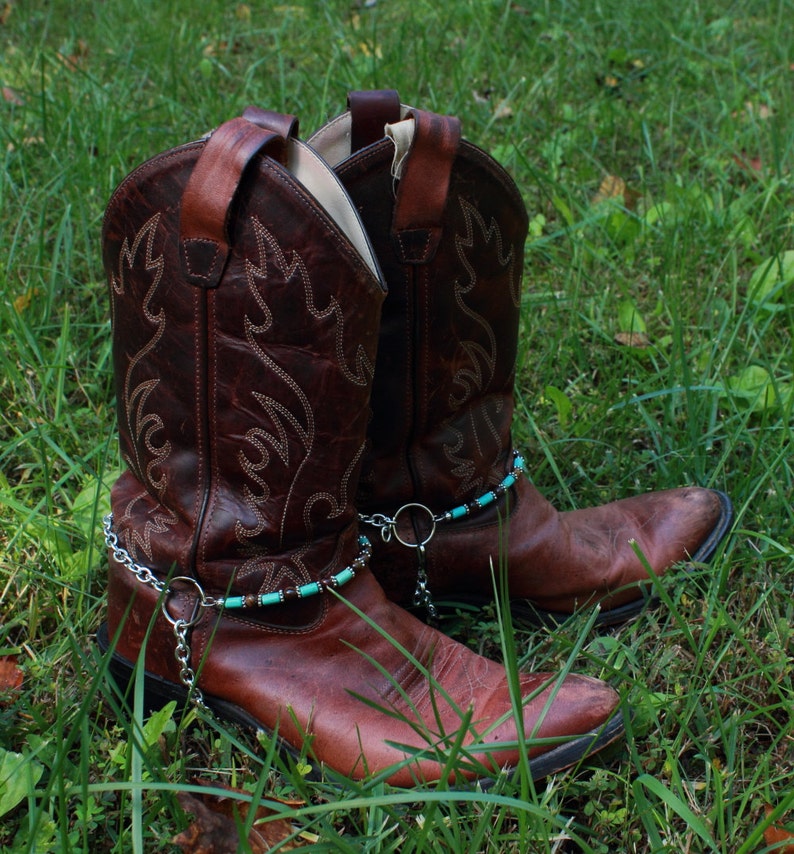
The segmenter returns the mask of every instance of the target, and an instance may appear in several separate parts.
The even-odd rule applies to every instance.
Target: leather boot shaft
[[[432,595],[455,602],[485,603],[493,599],[493,567],[504,566],[515,614],[555,622],[578,608],[601,602],[600,622],[618,622],[636,613],[646,600],[640,584],[648,581],[646,562],[658,576],[681,561],[706,561],[726,532],[733,514],[728,497],[718,491],[697,488],[670,490],[589,509],[560,513],[531,485],[527,468],[517,461],[511,439],[523,255],[529,220],[517,186],[493,158],[461,138],[459,121],[401,105],[396,92],[353,93],[348,111],[321,128],[309,141],[331,162],[361,212],[388,283],[372,397],[374,413],[359,495],[362,518],[374,534],[377,575],[390,597],[404,605],[424,604],[433,615]]]
[[[515,184],[497,162],[461,137],[457,120],[411,109],[404,121],[412,124],[409,151],[399,151],[399,141],[387,136],[337,164],[337,172],[361,212],[389,287],[382,315],[378,360],[373,388],[371,434],[359,496],[362,506],[373,512],[388,511],[413,500],[444,508],[488,489],[504,476],[509,460],[521,280],[528,215]],[[407,154],[408,170],[397,178],[395,164]]]
[[[175,564],[210,590],[254,594],[287,587],[296,588],[316,579],[318,566],[332,572],[355,558],[357,546],[354,495],[364,445],[383,287],[344,234],[278,158],[290,156],[283,138],[272,155],[259,153],[245,166],[246,178],[229,199],[228,242],[233,248],[211,287],[202,277],[196,243],[210,267],[218,255],[211,236],[185,237],[187,218],[206,215],[203,201],[195,212],[176,204],[211,139],[184,146],[142,165],[118,188],[108,207],[103,231],[104,261],[110,283],[118,418],[122,454],[129,470],[113,488],[112,501],[117,534],[135,559],[164,574]],[[192,240],[197,285],[183,274]]]

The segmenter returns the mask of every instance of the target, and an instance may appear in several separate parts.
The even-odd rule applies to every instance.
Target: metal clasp
[[[203,589],[196,579],[186,576],[176,576],[170,580],[169,586],[164,591],[161,606],[161,611],[165,619],[171,624],[176,642],[174,656],[180,667],[180,678],[197,706],[206,708],[202,692],[196,685],[196,674],[191,665],[191,652],[188,637],[188,630],[197,624],[206,608],[214,607],[218,604],[216,600],[206,595]],[[168,609],[169,597],[175,593],[173,586],[174,582],[183,582],[193,587],[198,597],[195,604],[193,614],[189,619],[177,618],[173,616]]]
[[[403,545],[409,548],[422,549],[429,543],[435,534],[437,521],[436,518],[430,509],[421,503],[407,503],[398,509],[395,514],[394,518],[390,520],[390,539],[392,534],[396,540]],[[428,515],[431,524],[429,532],[421,542],[411,542],[400,536],[398,529],[398,520],[401,514],[413,508],[423,511]]]
[[[186,576],[176,576],[170,579],[170,583],[164,593],[161,605],[161,611],[166,620],[173,626],[180,624],[186,629],[191,628],[199,621],[203,611],[207,608],[214,607],[218,604],[215,599],[207,596],[198,581],[194,578]],[[196,591],[198,598],[193,616],[188,620],[173,617],[168,610],[168,598],[176,592],[173,588],[174,582],[183,582],[192,586]]]
[[[381,537],[384,543],[388,543],[393,539],[408,548],[416,550],[417,556],[417,578],[414,599],[415,605],[424,607],[431,618],[435,618],[437,613],[428,584],[428,579],[426,571],[426,547],[435,535],[437,524],[444,517],[437,517],[426,505],[415,502],[410,502],[400,507],[392,517],[381,514],[375,514],[368,516],[361,515],[360,520],[379,529]],[[412,510],[417,510],[426,514],[429,520],[429,530],[421,541],[410,541],[399,534],[398,523],[401,515]]]

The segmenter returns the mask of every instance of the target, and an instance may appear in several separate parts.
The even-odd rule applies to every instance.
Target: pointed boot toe
[[[522,679],[522,693],[533,698],[524,704],[523,734],[529,745],[530,766],[535,780],[566,769],[621,738],[624,733],[624,720],[619,705],[619,696],[613,688],[600,680],[577,674],[569,674],[564,678],[550,674],[540,674]],[[538,694],[538,684],[544,685]]]
[[[657,603],[651,576],[660,577],[675,567],[689,566],[707,561],[726,534],[732,520],[732,506],[727,496],[715,490],[695,486],[648,493],[619,500],[593,508],[549,513],[546,500],[528,491],[528,507],[519,505],[512,520],[520,525],[520,518],[528,525],[533,518],[545,518],[545,525],[537,526],[527,551],[515,550],[521,559],[510,563],[509,580],[514,612],[531,621],[546,624],[559,623],[575,612],[598,605],[597,625],[615,625],[634,617],[646,606]]]
[[[693,532],[691,539],[686,546],[687,558],[694,563],[703,563],[708,561],[727,534],[733,521],[734,515],[733,506],[729,496],[722,491],[697,487],[684,488],[689,494],[687,512],[698,520],[697,532]]]

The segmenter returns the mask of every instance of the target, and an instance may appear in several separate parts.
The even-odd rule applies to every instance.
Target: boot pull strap
[[[263,151],[283,163],[286,156],[285,138],[273,130],[260,127],[243,118],[238,117],[223,124],[215,130],[207,141],[197,161],[183,193],[180,220],[180,243],[183,272],[189,283],[205,288],[215,288],[219,283],[230,251],[229,213],[246,168],[257,154]]]
[[[442,235],[444,211],[446,207],[453,164],[457,153],[461,137],[461,124],[456,117],[439,115],[419,110],[411,110],[408,117],[413,119],[415,127],[410,147],[402,162],[392,225],[392,236],[398,253],[403,263],[422,264],[430,262],[434,256]]]
[[[384,138],[384,129],[387,124],[398,122],[401,116],[401,106],[399,96],[396,90],[349,91],[347,102],[351,118],[351,154],[356,152]]]
[[[253,106],[248,106],[241,115],[244,119],[264,129],[273,131],[286,140],[292,137],[297,137],[299,132],[299,120],[295,115],[283,114]]]

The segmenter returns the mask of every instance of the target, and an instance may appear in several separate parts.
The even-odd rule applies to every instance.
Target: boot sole
[[[622,712],[618,710],[599,729],[574,738],[530,760],[529,767],[533,781],[538,781],[567,769],[600,751],[623,736],[626,731]],[[187,688],[144,670],[144,706],[147,714],[156,711],[172,701],[177,703],[177,709],[185,707],[189,701]],[[108,656],[108,673],[125,698],[129,697],[134,679],[135,664],[112,650],[106,622],[96,632],[96,642],[103,656]],[[232,703],[203,693],[204,705],[219,718],[253,731],[261,731],[272,737],[272,733],[244,709]],[[299,752],[282,739],[278,739],[279,749],[296,760],[300,758]],[[471,782],[486,790],[496,782],[490,778],[480,778]],[[307,779],[319,781],[320,775],[309,774]]]
[[[710,534],[684,565],[688,571],[694,570],[694,565],[708,562],[727,533],[733,520],[734,515],[733,506],[729,496],[717,490],[713,490],[719,499],[721,508],[720,518]],[[661,599],[651,592],[650,584],[638,584],[641,594],[637,599],[614,608],[601,611],[594,621],[594,627],[613,627],[627,622],[642,613],[645,609],[659,606]],[[526,599],[510,599],[511,615],[515,621],[537,628],[553,628],[566,622],[576,615],[572,613],[552,611],[543,609]],[[455,602],[446,603],[442,601],[435,603],[439,609],[453,610],[456,604],[465,605],[480,609],[492,603],[492,597],[457,597]]]

